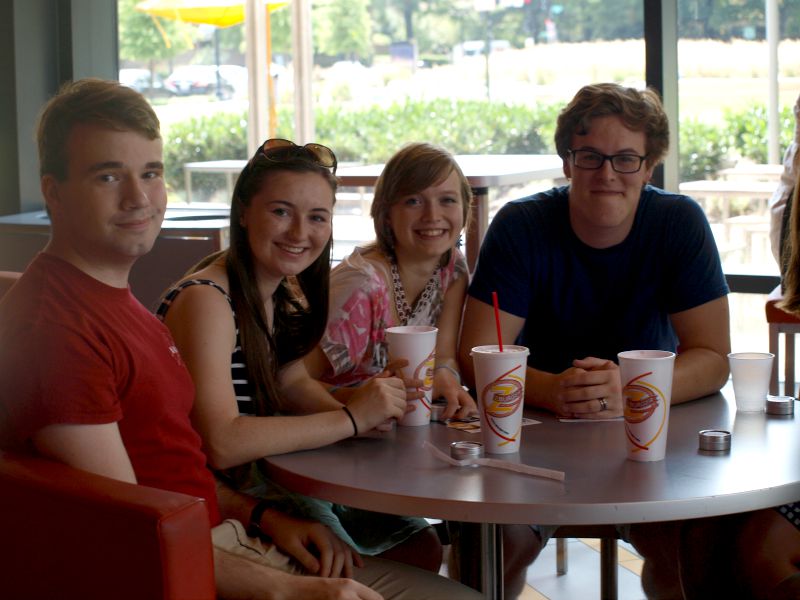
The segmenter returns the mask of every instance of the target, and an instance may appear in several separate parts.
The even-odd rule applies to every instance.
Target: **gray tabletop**
[[[392,513],[482,523],[604,524],[682,519],[754,510],[800,499],[800,417],[775,417],[764,414],[737,414],[732,400],[718,394],[671,408],[666,460],[642,464],[627,460],[622,421],[563,423],[544,412],[525,412],[543,423],[524,427],[520,454],[494,456],[566,472],[564,483],[485,467],[471,468],[452,467],[433,456],[422,444],[427,440],[446,452],[451,441],[480,439],[437,423],[421,427],[401,427],[392,432],[345,440],[325,448],[267,458],[268,469],[276,481],[297,492],[356,507]],[[698,450],[698,430],[722,428],[732,432],[732,447],[729,453],[711,453]]]

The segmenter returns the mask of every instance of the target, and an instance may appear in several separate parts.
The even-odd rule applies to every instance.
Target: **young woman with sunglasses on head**
[[[371,429],[389,419],[401,417],[407,409],[404,381],[387,373],[373,379],[344,407],[307,373],[302,357],[317,344],[324,330],[327,316],[336,159],[331,149],[313,143],[300,147],[286,140],[268,140],[244,168],[238,179],[232,199],[229,249],[211,256],[167,292],[159,311],[195,381],[196,399],[192,417],[213,469],[225,470],[225,481],[234,488],[270,500],[270,507],[321,522],[334,532],[324,543],[338,547],[331,570],[351,574],[353,565],[362,562],[358,552],[396,559],[437,572],[441,562],[441,546],[437,535],[424,519],[397,517],[342,507],[289,493],[262,477],[257,461],[263,456],[320,447]],[[297,558],[310,554],[299,543],[299,552],[282,548]]]
[[[377,241],[358,249],[331,272],[331,307],[327,329],[318,347],[306,357],[307,368],[312,375],[334,387],[333,392],[341,401],[349,402],[360,394],[362,385],[368,384],[385,369],[387,362],[386,328],[398,325],[432,325],[438,327],[433,387],[433,398],[443,397],[448,403],[442,417],[463,417],[476,412],[475,402],[461,386],[456,357],[456,346],[468,276],[466,261],[457,247],[460,235],[467,225],[471,195],[471,187],[452,155],[444,149],[425,143],[412,143],[399,150],[388,162],[377,182],[371,210]],[[423,392],[410,392],[408,399],[420,397]]]

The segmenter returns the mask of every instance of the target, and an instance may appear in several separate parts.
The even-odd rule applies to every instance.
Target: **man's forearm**
[[[556,413],[558,386],[557,375],[535,369],[531,367],[527,367],[526,371],[525,394],[525,404],[532,407],[544,409]]]
[[[718,392],[727,382],[729,374],[729,369],[727,358],[710,349],[704,348],[694,348],[681,352],[676,358],[674,369],[671,405],[692,400]]]

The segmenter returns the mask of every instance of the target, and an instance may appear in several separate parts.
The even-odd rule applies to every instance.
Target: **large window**
[[[312,3],[313,63],[310,73],[316,137],[336,150],[343,163],[382,163],[406,141],[423,139],[441,144],[455,153],[472,154],[553,153],[554,115],[582,84],[594,81],[616,81],[636,86],[644,85],[644,46],[642,38],[642,13],[640,0],[624,0],[599,5],[590,1],[559,4],[541,0],[436,0],[425,2],[393,0],[320,0]],[[138,0],[120,0],[120,78],[148,94],[163,121],[169,145],[170,179],[175,199],[185,198],[181,161],[245,158],[242,129],[247,126],[247,76],[243,25],[222,28],[188,23],[137,11]],[[294,137],[295,101],[291,10],[282,1],[270,14],[270,48],[275,120],[273,134]],[[194,200],[221,198],[198,177]]]
[[[794,133],[793,107],[800,93],[800,44],[796,39],[800,31],[795,2],[782,2],[774,31],[767,26],[766,4],[777,11],[779,2],[712,3],[688,0],[679,2],[678,85],[680,124],[680,168],[681,188],[702,203],[713,229],[726,273],[778,275],[778,265],[769,242],[772,232],[768,202],[779,181],[782,157]],[[731,294],[733,346],[737,350],[767,349],[767,328],[763,317],[765,294],[735,294]],[[778,120],[777,139],[770,140],[768,129],[771,109]],[[777,96],[770,97],[770,66],[777,72]]]
[[[425,140],[440,144],[457,154],[552,154],[555,114],[582,84],[611,80],[636,87],[645,85],[644,2],[635,0],[557,2],[549,0],[317,0],[310,4],[312,60],[300,77],[310,77],[315,139],[334,148],[343,165],[383,162],[406,141]],[[723,3],[681,0],[677,2],[678,36],[678,104],[678,155],[680,188],[703,204],[714,232],[726,272],[776,276],[778,268],[771,251],[767,200],[777,183],[782,155],[793,133],[794,119],[791,109],[800,91],[799,0],[783,0],[777,33],[779,134],[778,151],[769,151],[770,55],[764,0]],[[135,0],[119,0],[121,65],[132,81],[145,81],[164,124],[172,200],[187,200],[185,163],[246,158],[248,106],[245,34],[241,24],[222,29],[153,18],[134,11]],[[269,14],[269,48],[272,79],[271,132],[295,140],[298,101],[293,38],[304,37],[291,6],[276,3]],[[341,191],[334,228],[339,255],[373,234],[368,215],[370,189],[346,188]],[[733,294],[734,346],[740,350],[766,347],[766,326],[761,318],[764,296]],[[230,192],[230,173],[191,173],[192,201],[228,202]],[[490,192],[490,215],[505,201],[551,186],[554,180],[540,180]]]

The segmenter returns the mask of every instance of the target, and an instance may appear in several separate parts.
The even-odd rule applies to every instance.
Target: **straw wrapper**
[[[565,480],[565,472],[521,464],[511,463],[497,459],[485,458],[464,459],[460,460],[454,459],[449,456],[437,448],[429,442],[425,441],[422,447],[427,447],[434,456],[454,466],[469,466],[474,464],[489,467],[508,470],[522,474],[545,478],[561,481]]]

